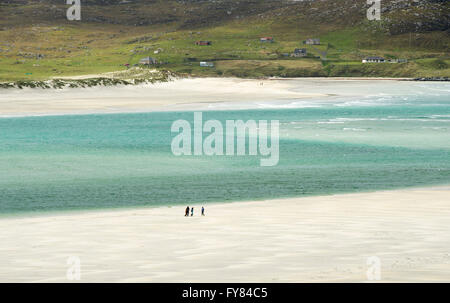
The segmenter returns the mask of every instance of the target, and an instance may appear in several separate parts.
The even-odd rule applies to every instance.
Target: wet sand
[[[145,209],[111,210],[5,218],[0,219],[0,282],[67,282],[68,258],[75,255],[81,262],[81,282],[348,282],[367,282],[368,258],[376,256],[380,261],[382,282],[450,282],[450,186],[314,197],[283,199],[264,201],[206,205],[206,217],[199,216],[201,205],[195,205],[195,217],[184,217],[184,206]]]

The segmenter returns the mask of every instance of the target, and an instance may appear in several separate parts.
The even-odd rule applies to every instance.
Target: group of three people
[[[188,205],[185,212],[185,216],[189,216],[189,210],[190,212],[190,216],[193,216],[194,214],[194,207],[190,208]],[[201,215],[204,216],[205,216],[205,210],[203,206],[202,205],[201,211]]]

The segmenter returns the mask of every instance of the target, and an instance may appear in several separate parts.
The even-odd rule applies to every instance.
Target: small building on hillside
[[[139,64],[144,65],[154,65],[158,64],[158,62],[156,58],[149,57],[145,57],[145,58],[140,59]]]
[[[303,43],[307,45],[320,45],[320,39],[318,38],[308,38],[310,39],[306,39]]]
[[[304,48],[300,49],[298,48],[297,47],[291,55],[291,57],[305,57],[307,54],[307,50]]]
[[[383,57],[373,56],[372,57],[368,57],[362,60],[362,63],[385,63],[386,61]]]
[[[408,60],[406,59],[388,59],[387,62],[390,63],[407,63]]]
[[[212,45],[212,42],[210,41],[196,41],[195,44],[199,46],[207,46]]]
[[[261,37],[260,40],[260,42],[267,43],[265,42],[271,43],[275,42],[274,41],[273,37]]]
[[[200,63],[200,67],[214,67],[214,63],[212,62],[207,62],[203,61],[201,62]]]

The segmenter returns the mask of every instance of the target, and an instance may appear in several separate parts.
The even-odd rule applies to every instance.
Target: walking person
[[[193,216],[194,212],[194,207],[192,207],[191,210],[191,216]]]
[[[203,206],[202,205],[201,214],[203,216],[205,216],[205,210]]]
[[[185,211],[185,216],[189,216],[189,211],[190,209],[188,205]]]

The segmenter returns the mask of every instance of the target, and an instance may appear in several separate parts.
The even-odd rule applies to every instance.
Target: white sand
[[[196,216],[184,218],[184,207],[105,211],[0,219],[0,282],[66,282],[67,259],[71,255],[81,259],[81,281],[110,282],[312,282],[339,281],[366,281],[367,257],[378,256],[381,262],[381,281],[389,282],[394,281],[441,281],[450,282],[450,187],[403,190],[254,202],[206,205],[207,217],[197,216],[201,205],[196,205]]]
[[[309,107],[314,104],[312,100],[326,100],[334,96],[363,96],[384,93],[396,94],[410,91],[411,86],[419,84],[412,82],[404,82],[393,80],[372,80],[302,79],[281,79],[261,80],[226,78],[195,78],[176,80],[171,82],[133,86],[102,87],[67,89],[58,90],[54,89],[47,90],[41,89],[0,89],[0,117],[42,115],[136,112],[191,110],[224,110],[233,109]]]

